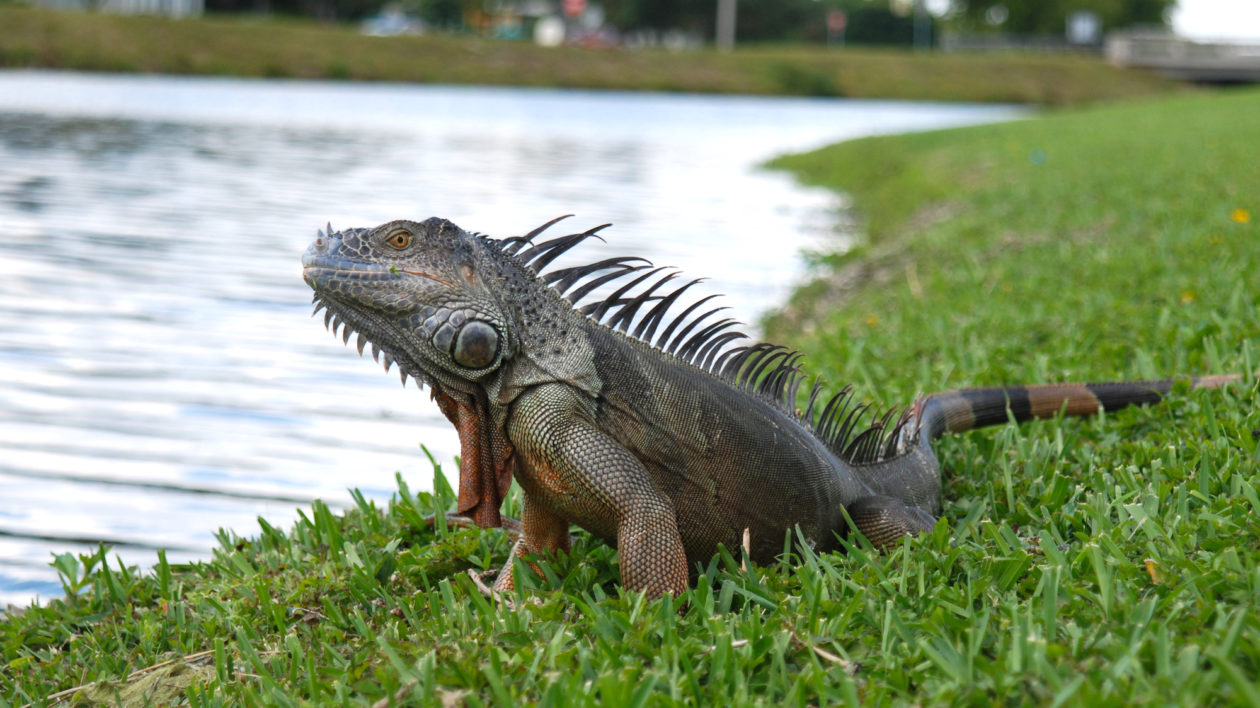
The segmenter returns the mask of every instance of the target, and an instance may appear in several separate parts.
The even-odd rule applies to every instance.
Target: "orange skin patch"
[[[1103,408],[1097,398],[1084,384],[1052,384],[1027,387],[1030,411],[1035,418],[1049,418],[1055,416],[1062,410],[1069,416],[1076,415],[1080,416],[1094,414]]]
[[[947,413],[947,430],[951,432],[958,432],[970,430],[975,427],[974,415],[969,402],[956,392],[949,391],[932,395],[940,401]]]
[[[433,397],[442,412],[456,428],[461,447],[461,465],[457,508],[459,513],[472,518],[477,525],[484,528],[501,526],[500,506],[511,485],[513,469],[513,448],[505,441],[497,446],[484,428],[490,423],[474,406],[471,401],[462,401],[447,394],[434,391]]]
[[[1215,389],[1236,382],[1241,381],[1242,377],[1240,374],[1225,374],[1223,375],[1213,375],[1200,377],[1194,380],[1193,389]]]

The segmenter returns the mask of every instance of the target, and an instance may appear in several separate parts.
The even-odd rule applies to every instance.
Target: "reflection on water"
[[[251,534],[258,515],[286,525],[299,504],[316,497],[344,505],[352,485],[371,498],[388,498],[399,471],[418,489],[428,486],[432,471],[417,446],[423,442],[450,471],[457,446],[453,433],[427,397],[361,360],[308,317],[310,293],[300,277],[298,257],[320,225],[366,226],[401,217],[445,216],[466,228],[501,236],[520,233],[559,214],[575,213],[574,227],[614,222],[602,254],[637,254],[705,276],[747,323],[783,297],[801,269],[797,253],[812,242],[836,238],[830,228],[833,198],[754,167],[775,154],[862,134],[1010,118],[1012,109],[900,103],[83,75],[0,71],[0,391],[0,605],[59,593],[49,552],[86,552],[105,539],[126,562],[149,565],[161,546],[172,561],[204,557],[219,526]]]

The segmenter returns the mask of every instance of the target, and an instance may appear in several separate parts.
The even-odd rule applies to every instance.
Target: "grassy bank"
[[[1260,703],[1260,493],[1256,381],[1222,392],[1181,392],[1163,406],[1087,420],[1050,421],[947,439],[937,448],[947,472],[945,522],[892,554],[866,550],[744,570],[731,558],[718,558],[684,597],[649,603],[619,590],[613,551],[581,535],[572,554],[546,566],[548,576],[517,596],[514,611],[491,606],[463,571],[498,567],[510,544],[504,533],[427,527],[421,516],[450,505],[450,494],[401,496],[386,510],[364,503],[343,517],[316,506],[290,532],[270,528],[248,538],[226,534],[213,562],[136,574],[103,557],[58,558],[69,599],[0,621],[0,699],[19,704],[75,696],[81,706],[147,699],[161,705],[182,694],[193,705],[438,703],[476,705],[868,704],[1206,705]],[[989,127],[857,141],[780,162],[809,180],[850,191],[870,237],[856,253],[825,258],[828,274],[801,293],[771,327],[810,353],[810,367],[884,402],[905,402],[916,391],[963,385],[1254,370],[1260,357],[1258,171],[1260,93],[1158,100]]]
[[[937,54],[892,50],[828,50],[821,47],[752,47],[725,54],[709,50],[677,54],[664,51],[591,51],[572,48],[540,48],[527,43],[435,35],[420,37],[366,37],[353,28],[293,20],[215,17],[176,21],[158,18],[43,11],[0,5],[0,66],[61,68],[94,71],[366,80],[694,92],[837,96],[1062,104],[1117,99],[1181,89],[1179,85],[1142,72],[1116,69],[1095,58],[1044,54]]]

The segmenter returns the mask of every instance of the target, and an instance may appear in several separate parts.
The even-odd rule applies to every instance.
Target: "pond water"
[[[343,507],[353,486],[376,500],[388,499],[401,472],[415,489],[428,489],[433,473],[419,446],[423,443],[453,476],[457,439],[428,397],[362,359],[309,317],[310,292],[301,279],[298,257],[321,225],[370,226],[395,218],[447,217],[467,229],[499,236],[518,234],[563,213],[577,229],[613,221],[607,244],[581,248],[577,260],[631,253],[711,279],[708,283],[747,324],[780,301],[804,273],[802,249],[842,246],[835,196],[757,167],[769,157],[851,137],[1011,119],[1021,110],[998,106],[107,75],[0,71],[0,390],[0,606],[61,594],[50,553],[92,551],[103,540],[128,564],[152,565],[161,546],[172,562],[207,557],[219,527],[253,535],[259,515],[283,528],[315,497]]]

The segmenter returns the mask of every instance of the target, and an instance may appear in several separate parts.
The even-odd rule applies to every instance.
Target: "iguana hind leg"
[[[844,508],[859,531],[877,548],[883,549],[894,545],[904,536],[931,531],[937,521],[929,513],[915,507],[910,506],[895,498],[877,495],[859,498]]]

